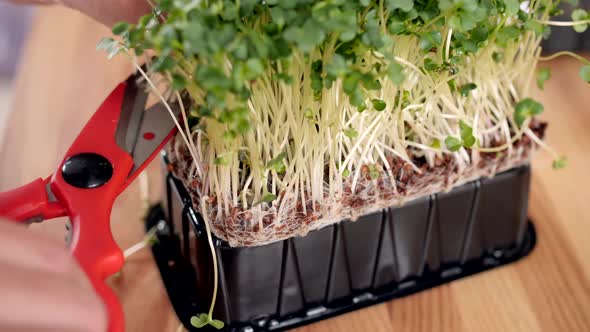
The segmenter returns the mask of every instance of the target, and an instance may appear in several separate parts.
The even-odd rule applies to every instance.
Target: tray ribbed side
[[[527,222],[526,216],[530,175],[529,167],[525,166],[502,173],[491,179],[485,179],[466,184],[446,193],[441,193],[410,202],[402,207],[386,209],[360,218],[354,222],[345,221],[313,232],[304,237],[298,237],[259,247],[231,248],[217,240],[217,252],[220,268],[220,289],[215,317],[226,321],[234,329],[281,329],[319,319],[409,293],[514,260],[524,254],[523,247]],[[202,221],[192,208],[181,183],[170,176],[168,183],[167,219],[173,232],[178,238],[179,257],[192,272],[187,274],[187,282],[194,284],[192,310],[209,300],[212,281],[211,259],[207,257],[207,242],[203,236]],[[183,313],[192,308],[182,308]]]

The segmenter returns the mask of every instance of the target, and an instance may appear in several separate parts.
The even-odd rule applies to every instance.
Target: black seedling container
[[[401,207],[386,209],[363,217],[354,222],[346,221],[311,232],[306,237],[297,237],[259,247],[232,248],[219,239],[214,239],[219,263],[219,289],[214,318],[225,321],[227,330],[238,331],[284,330],[334,316],[413,293],[517,260],[530,252],[536,243],[534,229],[527,219],[530,167],[524,166],[499,174],[492,179],[484,179],[463,185],[447,193],[441,193],[410,202]],[[190,198],[182,183],[170,174],[166,178],[167,199],[164,206],[153,208],[147,221],[148,228],[164,220],[167,224],[159,234],[159,242],[153,246],[153,253],[174,308],[179,318],[190,331],[197,330],[190,325],[191,316],[208,311],[213,289],[212,262],[202,219],[192,206]]]

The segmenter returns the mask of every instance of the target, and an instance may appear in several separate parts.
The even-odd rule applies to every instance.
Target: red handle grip
[[[109,276],[119,271],[123,266],[125,260],[121,251],[110,234],[110,216],[111,210],[109,204],[100,204],[94,211],[80,215],[71,216],[72,228],[72,240],[71,249],[72,253],[79,263],[93,285],[98,295],[102,298],[107,310],[109,321],[108,332],[123,332],[125,327],[124,324],[124,314],[120,303],[116,295],[111,288],[105,284],[105,279]]]
[[[118,86],[98,109],[66,153],[64,164],[70,157],[85,153],[92,153],[105,157],[111,164],[113,171],[112,177],[105,184],[92,188],[79,188],[67,183],[63,177],[61,165],[51,181],[51,189],[66,209],[72,223],[72,238],[71,251],[86,273],[93,285],[97,293],[103,300],[108,312],[109,323],[108,332],[123,332],[125,325],[122,308],[115,294],[104,282],[107,277],[121,270],[124,263],[123,253],[113,239],[110,227],[110,215],[113,204],[122,189],[134,163],[132,157],[118,146],[115,140],[117,127],[125,93],[126,83]]]
[[[0,193],[0,216],[20,222],[25,222],[39,216],[42,219],[49,219],[66,215],[62,206],[56,203],[49,203],[48,196],[46,187],[46,183],[43,179],[39,178],[28,184],[18,188],[5,192]]]

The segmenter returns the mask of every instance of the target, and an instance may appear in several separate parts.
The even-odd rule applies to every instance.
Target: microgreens
[[[590,61],[568,51],[545,57],[540,56],[540,42],[549,35],[551,26],[568,26],[582,32],[590,23],[586,10],[574,10],[571,22],[552,21],[551,17],[561,14],[560,0],[259,0],[154,0],[154,11],[135,24],[119,23],[111,30],[118,38],[104,38],[98,46],[111,57],[119,53],[140,56],[147,61],[146,78],[170,84],[162,99],[191,100],[184,113],[186,127],[181,131],[193,164],[189,175],[202,180],[198,195],[215,197],[216,219],[229,216],[234,206],[262,213],[271,209],[279,219],[294,207],[306,208],[342,192],[347,182],[354,193],[359,181],[393,175],[388,166],[391,158],[398,158],[418,170],[412,158],[418,156],[432,166],[446,154],[463,166],[472,163],[471,155],[462,150],[502,154],[525,134],[540,146],[541,141],[528,126],[529,119],[543,112],[543,106],[527,96],[532,80],[542,89],[551,75],[547,67],[535,72],[537,62],[564,55],[578,59],[583,65],[579,72],[581,78],[590,84]],[[556,166],[565,166],[565,160],[556,155]]]

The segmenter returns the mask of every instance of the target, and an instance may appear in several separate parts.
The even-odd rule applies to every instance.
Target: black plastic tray
[[[215,239],[220,274],[218,298],[214,318],[225,321],[227,331],[279,331],[310,323],[410,294],[518,260],[533,250],[536,240],[533,226],[527,219],[530,167],[524,166],[503,173],[491,178],[468,183],[453,190],[410,202],[399,208],[386,209],[351,222],[346,221],[311,232],[306,237],[298,237],[259,247],[232,248],[219,239]],[[166,181],[167,199],[163,207],[154,207],[147,219],[147,229],[164,219],[167,226],[159,234],[159,242],[153,246],[153,253],[172,304],[179,318],[190,331],[197,331],[190,324],[191,316],[207,311],[212,294],[212,263],[201,217],[193,208],[188,194],[180,181],[169,174]]]

